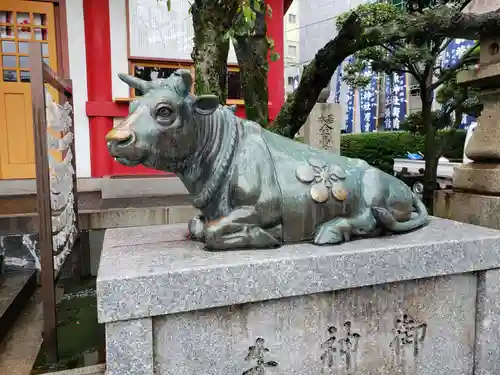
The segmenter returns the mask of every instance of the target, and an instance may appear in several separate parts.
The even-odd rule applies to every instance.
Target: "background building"
[[[299,38],[300,42],[299,53],[300,51],[299,65],[302,67],[310,62],[314,57],[318,50],[337,35],[336,25],[335,27],[336,18],[341,14],[368,1],[365,0],[303,0],[298,2],[300,18],[300,34]],[[343,83],[340,87],[339,101],[342,106],[342,113],[346,114],[348,109],[347,101],[348,88]],[[337,73],[336,71],[330,84],[331,95],[328,101],[334,102],[335,98],[335,92],[337,88],[336,79]],[[353,122],[354,132],[359,131],[359,119],[355,118]],[[345,124],[347,118],[343,117],[340,121]],[[354,107],[360,104],[354,103]]]
[[[300,19],[299,4],[300,0],[294,0],[291,4],[284,18],[284,42],[285,86],[285,94],[292,93],[298,84],[300,73]]]

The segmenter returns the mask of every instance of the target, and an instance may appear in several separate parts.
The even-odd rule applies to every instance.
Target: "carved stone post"
[[[322,102],[324,103],[317,102],[303,127],[304,135],[304,142],[314,147],[324,149],[336,153],[340,153],[340,143],[341,133],[340,129],[341,119],[341,109],[340,104]]]

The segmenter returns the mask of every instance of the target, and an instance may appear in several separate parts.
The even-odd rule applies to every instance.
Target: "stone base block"
[[[435,192],[434,213],[436,216],[457,221],[495,229],[500,229],[500,196],[494,196],[475,194],[450,190],[439,190]]]
[[[185,240],[186,226],[175,225],[107,230],[105,238],[97,282],[99,322],[106,324],[107,375],[253,375],[314,375],[325,374],[348,375],[459,375],[500,373],[500,350],[494,340],[500,329],[498,310],[491,309],[500,299],[500,293],[493,280],[497,275],[486,276],[491,269],[500,267],[500,231],[434,218],[428,226],[408,234],[351,242],[338,246],[320,247],[309,244],[295,244],[272,250],[216,252],[205,252],[201,244]],[[489,330],[475,328],[488,325]]]
[[[102,199],[130,198],[151,197],[160,197],[176,195],[184,195],[189,194],[179,178],[175,177],[158,177],[148,176],[146,177],[134,177],[130,178],[122,177],[107,177],[102,179],[101,186],[101,193]]]
[[[494,193],[492,194],[500,193],[500,164],[486,163],[478,163],[474,162],[455,168],[453,179],[453,187],[457,189],[461,189],[473,191],[477,193]]]

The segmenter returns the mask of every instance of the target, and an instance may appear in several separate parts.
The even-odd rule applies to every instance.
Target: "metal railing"
[[[43,335],[45,352],[50,363],[58,360],[55,284],[62,267],[72,250],[79,235],[75,152],[72,101],[72,81],[59,77],[43,60],[41,43],[32,42],[29,47],[30,77],[35,148],[39,245],[41,261],[41,281],[44,327]],[[55,103],[46,87],[46,83],[58,92],[59,103]]]

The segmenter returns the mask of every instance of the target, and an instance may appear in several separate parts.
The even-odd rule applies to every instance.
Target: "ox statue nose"
[[[108,143],[113,144],[117,146],[129,146],[135,142],[135,135],[133,131],[129,128],[123,127],[118,126],[109,131],[106,135],[105,139]]]

